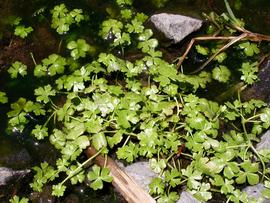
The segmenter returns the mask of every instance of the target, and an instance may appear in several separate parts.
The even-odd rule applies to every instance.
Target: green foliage
[[[34,30],[33,29],[32,27],[26,27],[23,25],[19,25],[15,27],[15,31],[14,33],[15,35],[20,37],[23,38],[27,37],[29,33],[30,33]]]
[[[5,92],[0,91],[0,103],[4,104],[8,102],[8,97],[7,97]]]
[[[110,172],[108,168],[102,168],[102,170],[99,166],[95,165],[92,167],[92,171],[88,172],[87,176],[90,181],[92,181],[90,185],[90,187],[94,189],[95,190],[103,188],[103,181],[108,182],[112,182],[113,178],[109,175]]]
[[[76,41],[71,41],[67,44],[67,48],[71,50],[71,55],[75,60],[81,57],[85,57],[87,52],[89,51],[91,47],[90,48],[90,44],[89,46],[84,39],[79,39]]]
[[[53,185],[52,190],[52,195],[59,197],[63,196],[64,194],[64,192],[66,188],[66,186],[61,184],[57,184],[59,185]]]
[[[257,46],[257,44],[248,42],[244,42],[244,43],[239,44],[239,47],[244,50],[244,53],[248,56],[253,56],[254,54],[258,54],[260,51]]]
[[[245,81],[249,85],[254,83],[257,79],[257,75],[256,74],[258,71],[258,63],[256,62],[253,63],[245,62],[242,65],[242,66],[240,70],[242,73],[241,80]]]
[[[56,54],[51,54],[53,55],[47,56],[49,57],[42,60],[42,64],[36,65],[34,70],[34,74],[36,77],[40,77],[48,75],[53,76],[57,74],[62,74],[64,71],[67,64],[66,59]]]
[[[263,101],[253,100],[242,102],[240,96],[235,100],[219,103],[197,96],[197,91],[206,92],[210,90],[201,91],[214,79],[225,84],[230,78],[230,70],[225,66],[230,54],[220,53],[213,62],[214,69],[210,72],[203,71],[196,75],[186,75],[173,64],[168,63],[164,59],[151,29],[145,29],[143,24],[147,18],[144,14],[135,12],[132,8],[132,0],[118,0],[115,5],[122,9],[119,14],[102,22],[98,35],[110,45],[106,52],[101,52],[96,58],[90,59],[86,57],[92,47],[79,37],[65,46],[70,50],[71,57],[66,58],[57,54],[51,54],[35,66],[33,83],[35,84],[31,99],[19,98],[11,104],[8,113],[8,131],[30,129],[31,135],[40,140],[49,140],[59,153],[57,161],[51,165],[45,162],[32,168],[35,174],[31,188],[40,192],[46,184],[52,184],[52,194],[58,197],[63,196],[68,185],[89,182],[91,188],[95,190],[103,188],[104,182],[112,182],[109,169],[91,164],[97,155],[109,156],[113,155],[118,159],[131,163],[143,158],[149,160],[150,168],[159,175],[149,183],[149,193],[155,197],[158,202],[176,202],[179,197],[178,192],[184,187],[198,200],[206,202],[213,198],[214,192],[218,192],[232,202],[248,202],[246,194],[238,189],[244,185],[254,185],[263,179],[268,180],[269,174],[266,165],[270,159],[270,153],[266,151],[256,151],[254,145],[260,140],[259,135],[270,126],[270,110]],[[80,23],[85,17],[80,9],[69,11],[63,3],[52,9],[52,26],[59,34],[63,34],[69,30],[71,25]],[[240,64],[241,79],[249,85],[256,80],[257,62],[250,62],[258,51],[253,43],[237,45],[237,50],[246,54]],[[212,16],[228,34],[227,22],[238,23],[230,12],[229,16]],[[208,56],[211,52],[215,53],[221,44],[213,44],[209,46],[196,45],[197,52]],[[84,150],[91,145],[99,152],[85,160]],[[21,66],[10,68],[11,76],[15,78],[19,74],[25,77],[25,72],[20,70]],[[127,60],[125,53],[133,50],[141,56],[135,60]],[[5,92],[0,92],[0,103],[8,103]],[[40,122],[33,124],[29,119],[29,115],[38,116]],[[269,181],[264,181],[266,188],[264,195],[269,197]],[[114,54],[117,50],[122,50],[121,58]]]
[[[44,87],[40,87],[36,89],[35,90],[35,95],[37,96],[36,99],[38,102],[42,102],[47,103],[49,102],[49,97],[51,96],[55,96],[56,93],[54,89],[53,91],[52,88],[50,85],[48,85]]]
[[[195,47],[197,52],[201,54],[202,55],[208,55],[209,53],[209,49],[205,47],[203,47],[200,45],[196,45]]]
[[[133,0],[116,0],[116,3],[121,6],[124,5],[132,5],[133,4]]]
[[[81,21],[85,20],[85,16],[83,15],[83,11],[80,9],[74,9],[71,11],[70,11],[66,8],[65,4],[62,3],[62,4],[56,6],[51,10],[52,16],[52,22],[51,27],[55,29],[56,29],[57,33],[60,34],[64,34],[68,31],[69,31],[71,25],[76,24],[78,25]]]
[[[17,78],[18,76],[18,74],[22,76],[23,78],[26,74],[27,76],[27,66],[22,63],[18,61],[14,62],[8,70],[9,75],[10,73],[11,78]]]
[[[22,19],[23,18],[18,17],[16,18],[15,18],[12,24],[14,27],[15,25],[15,28],[14,35],[18,36],[24,39],[25,38],[29,35],[28,34],[32,32],[33,30],[33,28],[29,26],[29,27],[24,26],[26,25],[21,25],[20,23]]]
[[[29,201],[29,199],[24,197],[20,199],[16,194],[15,196],[11,197],[13,198],[8,201],[11,203],[28,203]]]
[[[221,65],[219,67],[215,67],[212,71],[213,79],[218,80],[216,81],[222,82],[224,83],[228,81],[231,75],[231,74],[230,70],[225,66]]]

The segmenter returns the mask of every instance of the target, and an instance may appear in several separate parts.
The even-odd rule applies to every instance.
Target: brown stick
[[[102,167],[104,166],[105,162],[107,163],[106,168],[107,166],[110,170],[110,174],[113,178],[113,183],[112,181],[113,186],[117,189],[118,192],[120,192],[127,202],[132,203],[155,203],[156,201],[145,191],[127,174],[110,158],[108,157],[106,161],[102,155],[98,155],[95,159],[95,163]],[[89,147],[86,151],[86,153],[89,158],[96,154],[96,150],[92,147]]]
[[[183,57],[182,55],[180,60],[179,58],[179,60],[176,66],[177,66],[177,70],[180,67],[186,57],[193,45],[196,41],[200,41],[217,40],[230,40],[230,39],[232,40],[238,37],[236,36],[237,37],[233,36],[226,36],[228,37],[222,36],[206,36],[204,37],[197,37],[192,39],[189,43],[184,54],[183,53]]]
[[[176,65],[176,68],[179,69],[179,68],[185,59],[190,50],[195,42],[198,41],[217,40],[231,40],[230,42],[225,45],[221,48],[213,55],[201,66],[196,70],[190,73],[192,74],[196,73],[202,70],[206,66],[220,53],[224,51],[231,46],[237,42],[241,40],[243,40],[247,39],[253,41],[270,41],[270,36],[257,33],[253,33],[246,29],[234,26],[235,29],[241,32],[242,32],[242,34],[238,36],[212,36],[198,37],[191,39],[191,40],[186,49],[186,50],[182,56],[181,56]]]
[[[190,73],[192,74],[196,73],[200,71],[206,67],[217,55],[225,50],[237,42],[247,37],[248,34],[246,33],[244,33],[242,34],[234,39],[233,39],[228,43],[221,48],[207,60],[204,64],[194,71]]]

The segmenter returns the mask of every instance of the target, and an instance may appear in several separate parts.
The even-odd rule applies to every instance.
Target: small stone
[[[176,202],[179,203],[202,203],[199,201],[195,198],[190,193],[186,191],[183,191],[180,195],[180,199]]]
[[[148,191],[149,190],[148,185],[151,183],[152,179],[158,176],[159,175],[155,173],[151,170],[148,162],[138,162],[127,166],[127,167],[124,168],[124,171],[133,178],[134,178],[137,183],[146,191]]]
[[[189,17],[181,15],[172,14],[164,13],[160,13],[160,14],[153,15],[150,19],[157,29],[163,33],[167,38],[173,40],[174,43],[177,43],[184,39],[187,36],[193,32],[199,30],[202,25],[203,20],[196,19]]]
[[[268,149],[270,149],[270,130],[267,131],[262,135],[261,140],[256,146],[256,148],[258,151]]]
[[[249,186],[243,189],[243,191],[247,193],[249,201],[250,200],[252,200],[257,202],[258,203],[270,203],[270,200],[265,199],[262,195],[261,192],[266,188],[262,185],[264,184],[256,184],[258,185],[250,186]]]

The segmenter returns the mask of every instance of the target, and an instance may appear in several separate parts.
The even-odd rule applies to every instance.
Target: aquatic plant
[[[239,189],[244,185],[254,185],[262,181],[266,188],[263,195],[270,197],[269,171],[266,166],[270,159],[269,150],[256,150],[253,144],[259,141],[258,136],[270,126],[270,110],[264,102],[256,100],[242,101],[239,93],[236,99],[222,104],[196,96],[197,91],[205,88],[213,79],[223,83],[230,81],[232,67],[228,67],[223,63],[231,56],[222,53],[228,45],[221,49],[217,43],[214,47],[196,46],[196,50],[203,55],[215,54],[205,64],[213,60],[216,65],[212,71],[208,72],[200,68],[196,72],[201,72],[197,75],[186,75],[181,68],[186,52],[177,64],[170,64],[163,59],[162,52],[158,50],[158,40],[154,38],[151,30],[144,27],[146,16],[133,10],[131,0],[116,0],[116,6],[125,7],[116,18],[105,19],[101,25],[99,35],[113,49],[121,48],[123,54],[130,48],[136,48],[142,53],[142,57],[133,62],[127,60],[123,57],[115,56],[113,52],[101,53],[94,59],[89,59],[87,53],[90,48],[85,39],[72,40],[67,43],[67,48],[70,52],[71,60],[69,56],[65,57],[60,54],[52,54],[36,65],[33,72],[29,71],[21,62],[15,62],[8,71],[12,77],[33,75],[39,82],[32,95],[35,99],[21,98],[10,104],[10,110],[7,114],[9,120],[7,131],[11,133],[14,128],[22,133],[27,126],[34,126],[30,134],[39,140],[46,139],[59,151],[59,157],[54,165],[50,165],[46,162],[34,167],[35,175],[30,187],[35,191],[41,191],[46,184],[52,184],[52,194],[59,197],[64,195],[68,181],[71,185],[87,181],[94,190],[101,189],[104,183],[113,181],[107,166],[98,166],[91,163],[98,155],[109,156],[114,152],[118,159],[131,163],[142,157],[149,160],[150,167],[157,175],[149,185],[149,193],[160,202],[175,202],[179,197],[178,193],[183,184],[199,201],[207,201],[213,198],[213,193],[220,193],[231,202],[248,202],[246,193]],[[230,45],[245,55],[238,70],[242,73],[241,79],[248,85],[255,83],[258,63],[254,61],[259,50],[255,42],[236,43],[244,39],[248,40],[254,35],[250,33],[240,37],[226,36],[226,39],[231,39]],[[63,3],[52,8],[52,26],[60,35],[68,32],[71,25],[80,23],[84,18],[82,9],[74,9],[70,12]],[[243,26],[243,22],[236,19],[229,8],[229,14],[217,15],[212,13],[208,17],[222,33],[234,28],[233,33],[238,31],[236,27],[230,28],[226,25]],[[84,152],[90,145],[97,150],[96,155],[80,161]],[[27,118],[28,114],[45,119],[45,121],[35,123]],[[0,103],[7,103],[8,99],[4,92],[0,92]],[[12,202],[26,202],[25,198],[13,197]],[[71,63],[72,59],[80,65],[74,68]],[[86,59],[83,63],[78,60],[82,57]]]

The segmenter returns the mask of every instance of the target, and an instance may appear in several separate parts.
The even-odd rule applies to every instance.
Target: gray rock
[[[262,198],[261,192],[265,189],[263,185],[264,184],[256,184],[258,185],[250,186],[249,186],[243,189],[243,191],[247,193],[249,200],[254,201],[256,200],[257,203],[270,203],[270,200],[268,200],[263,197]]]
[[[263,134],[261,138],[261,141],[256,145],[256,149],[259,151],[261,150],[270,149],[270,130],[269,130]]]
[[[245,89],[241,94],[241,98],[242,96],[243,100],[258,99],[265,101],[270,107],[270,57],[267,57],[264,62],[260,65],[259,70],[258,76],[259,80],[250,87]]]
[[[158,175],[151,170],[148,162],[138,162],[127,166],[127,167],[124,168],[124,171],[129,175],[134,178],[137,183],[146,191],[150,190],[149,189],[148,186],[153,178],[157,177]]]
[[[157,29],[163,33],[167,38],[173,40],[174,43],[178,43],[188,35],[195,31],[197,31],[202,25],[202,21],[198,19],[195,19],[190,17],[179,15],[163,13],[159,13],[161,14],[152,15],[150,19]]]
[[[243,190],[243,191],[247,193],[248,197],[251,201],[255,201],[255,199],[257,203],[270,203],[270,200],[265,199],[262,195],[261,192],[265,189],[263,185],[264,184],[257,184],[257,185],[245,187]],[[256,146],[256,150],[260,151],[261,150],[270,149],[270,130],[269,130],[263,134],[261,138],[261,140]]]
[[[183,191],[180,195],[180,199],[176,202],[179,203],[200,203],[200,201],[199,201],[195,198],[190,193],[186,191]]]
[[[150,190],[149,189],[148,186],[151,182],[152,179],[158,176],[159,175],[155,173],[150,169],[149,162],[140,162],[134,163],[125,167],[119,162],[118,161],[118,165],[129,175],[133,178],[134,178],[137,183],[146,191]],[[199,201],[192,196],[189,192],[183,191],[180,196],[180,199],[176,202],[179,203],[200,203],[200,201]]]
[[[4,167],[0,167],[0,186],[8,184],[8,182],[18,178],[18,177],[22,177],[24,176],[30,172],[30,170],[26,169],[28,170],[20,170],[16,171],[9,168]]]

